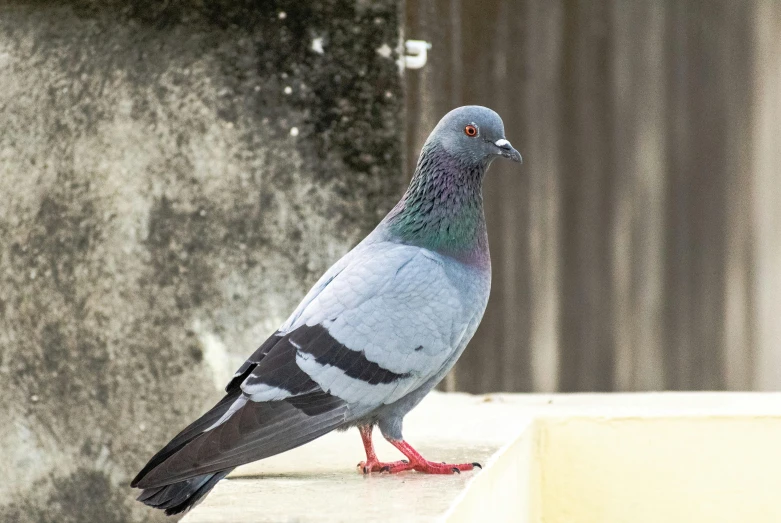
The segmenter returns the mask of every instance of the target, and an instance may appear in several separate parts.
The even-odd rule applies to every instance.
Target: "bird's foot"
[[[364,474],[369,474],[373,472],[386,473],[392,474],[412,470],[427,474],[456,474],[465,471],[469,471],[475,468],[483,468],[479,463],[450,464],[446,463],[437,463],[426,460],[417,461],[412,463],[406,460],[393,462],[363,461],[358,464],[358,469]]]
[[[413,468],[407,460],[402,460],[394,462],[380,462],[376,460],[370,460],[368,461],[361,461],[357,466],[359,471],[360,471],[364,474],[369,474],[373,472],[388,473],[396,473]]]
[[[476,467],[482,469],[482,466],[477,462],[457,464],[441,463],[437,463],[427,460],[404,440],[390,440],[388,441],[404,454],[410,462],[405,470],[411,469],[422,473],[431,474],[454,474],[472,470]]]
[[[407,459],[393,462],[380,462],[377,458],[371,439],[372,425],[358,426],[366,450],[367,460],[357,464],[358,470],[367,475],[374,472],[392,474],[412,470],[427,474],[454,474],[472,470],[476,467],[482,469],[481,465],[475,462],[458,464],[438,463],[428,461],[405,441],[388,439]]]

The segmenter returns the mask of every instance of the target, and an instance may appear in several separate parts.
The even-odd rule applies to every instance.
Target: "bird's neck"
[[[482,180],[488,165],[467,165],[450,156],[439,147],[427,144],[423,149],[410,185],[403,197],[385,219],[392,235],[404,243],[423,247],[469,263],[480,264],[489,263],[487,238],[482,195]]]

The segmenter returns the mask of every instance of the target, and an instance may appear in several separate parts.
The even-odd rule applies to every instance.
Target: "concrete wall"
[[[321,272],[373,227],[400,195],[407,176],[402,170],[401,79],[395,55],[376,51],[397,48],[400,31],[398,0],[298,2],[214,1],[112,1],[0,2],[0,384],[0,520],[19,522],[114,522],[163,520],[133,500],[127,483],[149,456],[216,398],[228,374],[278,325]]]

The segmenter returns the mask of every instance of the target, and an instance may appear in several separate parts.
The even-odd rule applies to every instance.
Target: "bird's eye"
[[[477,136],[478,132],[476,126],[469,124],[464,129],[465,134],[470,137],[474,137]]]

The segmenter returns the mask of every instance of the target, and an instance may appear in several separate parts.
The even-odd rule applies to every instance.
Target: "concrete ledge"
[[[499,395],[477,396],[434,393],[406,418],[405,436],[430,459],[459,461],[478,460],[486,466],[482,472],[439,478],[412,473],[363,476],[352,467],[363,458],[358,432],[336,433],[289,453],[243,467],[219,484],[205,502],[184,518],[183,523],[225,522],[445,521],[449,522],[497,521],[561,523],[676,522],[781,521],[781,505],[775,501],[781,488],[781,450],[781,394],[731,393],[586,394],[576,395]],[[398,459],[399,453],[377,437],[378,452],[383,460]]]

